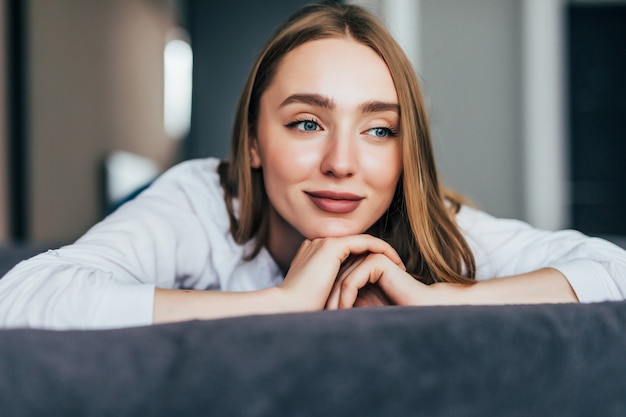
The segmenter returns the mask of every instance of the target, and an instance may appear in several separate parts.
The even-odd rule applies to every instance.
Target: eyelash
[[[319,128],[319,124],[316,120],[309,118],[304,118],[300,119],[297,119],[285,125],[288,128],[294,128],[298,126],[299,124],[308,122],[313,123],[315,123]]]
[[[286,124],[285,126],[288,128],[296,128],[299,124],[308,122],[316,124],[319,128],[319,122],[311,118],[303,118],[301,119],[297,119],[293,121]],[[387,137],[398,137],[398,130],[390,126],[378,126],[368,129],[368,131],[379,129],[384,129],[387,133]]]
[[[389,126],[378,126],[367,130],[383,129],[386,130],[388,138],[389,137],[397,137],[398,135],[398,130],[393,128]]]

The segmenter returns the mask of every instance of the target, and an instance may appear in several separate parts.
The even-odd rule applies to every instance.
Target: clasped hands
[[[310,310],[346,308],[367,306],[394,305],[423,305],[440,303],[435,297],[435,288],[422,283],[409,274],[396,251],[386,242],[370,235],[363,234],[351,236],[305,240],[293,260],[284,281],[279,287],[292,302],[296,302],[300,308]]]

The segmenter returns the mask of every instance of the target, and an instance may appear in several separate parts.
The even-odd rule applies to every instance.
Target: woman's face
[[[310,239],[363,233],[381,217],[390,205],[402,168],[398,99],[392,78],[385,63],[371,48],[347,38],[331,38],[307,42],[291,51],[283,58],[271,83],[261,98],[256,137],[251,138],[251,166],[263,170],[265,186],[270,202],[270,234],[292,233]]]

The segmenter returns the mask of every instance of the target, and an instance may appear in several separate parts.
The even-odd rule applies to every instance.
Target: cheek
[[[286,145],[284,146],[276,147],[269,152],[268,159],[268,163],[280,166],[298,167],[302,170],[317,163],[318,159],[316,153],[312,150],[307,149],[303,147],[299,147]]]
[[[402,169],[402,159],[399,150],[394,147],[386,152],[377,151],[372,153],[362,162],[363,171],[367,173],[368,181],[371,185],[382,192],[388,191],[392,196],[394,192],[396,183],[399,179]]]
[[[311,169],[316,169],[319,165],[319,161],[318,152],[310,147],[288,141],[277,140],[268,142],[263,150],[263,168],[265,176],[296,180],[310,177],[311,173]]]
[[[265,149],[263,160],[263,173],[266,190],[271,200],[277,200],[275,199],[283,200],[285,193],[293,190],[290,186],[301,182],[310,176],[309,171],[305,168],[306,162],[306,157],[288,147],[283,147],[273,146]],[[273,205],[277,202],[273,201]]]

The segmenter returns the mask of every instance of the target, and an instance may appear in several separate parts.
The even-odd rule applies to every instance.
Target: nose
[[[355,174],[358,165],[356,151],[353,139],[347,135],[337,135],[328,138],[324,154],[321,165],[321,169],[324,174],[333,176],[338,178],[345,177],[349,177]]]

